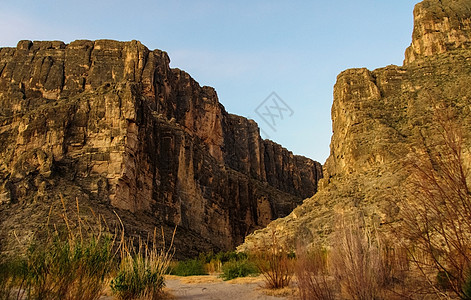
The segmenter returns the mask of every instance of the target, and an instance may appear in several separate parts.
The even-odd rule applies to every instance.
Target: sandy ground
[[[270,300],[277,300],[290,299],[286,296],[268,296],[262,287],[263,281],[261,277],[244,278],[228,281],[224,281],[216,276],[198,276],[186,277],[168,276],[166,279],[166,291],[173,299],[180,300],[194,299],[197,300],[201,299],[210,300],[245,300],[249,299]],[[292,291],[288,290],[278,294],[288,294]]]
[[[183,277],[167,275],[165,280],[166,286],[164,289],[165,294],[164,298],[170,300],[188,300],[192,299],[199,300],[251,300],[283,300],[294,299],[294,289],[288,288],[281,290],[274,291],[263,288],[264,282],[262,277],[251,277],[239,278],[228,281],[224,281],[216,275],[202,276],[195,276]],[[111,294],[111,289],[105,291],[105,295],[99,298],[101,300],[116,300]]]
[[[288,288],[282,290],[274,291],[262,288],[264,283],[262,277],[252,277],[240,278],[228,281],[224,281],[216,275],[202,276],[197,276],[181,277],[168,275],[165,280],[166,284],[164,298],[170,300],[188,300],[192,299],[199,300],[248,300],[284,300],[293,299],[294,289]],[[103,295],[98,299],[102,300],[117,300],[111,294],[111,290],[108,286]]]

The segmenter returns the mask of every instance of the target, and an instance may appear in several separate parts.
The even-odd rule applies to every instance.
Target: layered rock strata
[[[320,163],[293,154],[278,144],[260,138],[258,126],[255,122],[226,112],[213,88],[201,86],[184,71],[170,68],[168,54],[159,50],[150,51],[139,42],[93,41],[81,40],[67,44],[56,41],[41,42],[21,41],[16,48],[0,48],[0,226],[2,250],[8,249],[13,241],[12,229],[18,235],[32,233],[47,213],[50,205],[62,196],[67,203],[75,203],[75,197],[85,207],[90,207],[111,218],[115,209],[133,233],[162,226],[168,231],[177,226],[177,250],[188,255],[197,251],[229,249],[242,241],[245,235],[279,217],[285,216],[305,198],[316,193],[318,180],[323,176]]]

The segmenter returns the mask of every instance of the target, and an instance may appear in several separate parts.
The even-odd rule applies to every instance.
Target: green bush
[[[201,252],[198,256],[198,259],[204,263],[209,263],[213,260],[214,260],[216,256],[215,255],[211,250],[210,252],[202,253]]]
[[[198,259],[190,259],[183,261],[179,261],[173,269],[172,267],[171,273],[172,275],[183,276],[205,275],[209,275],[206,271],[204,266],[204,262]]]
[[[229,280],[240,277],[246,277],[250,275],[256,275],[259,273],[257,267],[251,262],[247,259],[243,260],[233,260],[225,263],[222,267],[222,273],[221,277],[225,280]]]
[[[216,259],[220,260],[223,264],[230,261],[246,260],[248,257],[249,256],[245,253],[241,252],[230,251],[228,252],[221,252],[215,255]]]
[[[157,297],[164,285],[164,270],[157,268],[153,268],[145,262],[146,259],[141,256],[132,257],[129,261],[124,262],[125,266],[121,267],[116,277],[112,280],[110,285],[113,293],[120,299],[134,299],[145,296],[150,296],[151,300]]]

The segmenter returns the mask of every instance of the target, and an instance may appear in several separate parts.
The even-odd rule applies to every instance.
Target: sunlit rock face
[[[389,66],[371,71],[364,68],[347,70],[338,75],[333,94],[332,117],[333,134],[330,146],[330,155],[324,166],[324,178],[320,181],[318,193],[298,207],[288,216],[272,222],[267,228],[247,237],[245,244],[239,249],[250,249],[259,247],[272,238],[273,231],[279,234],[279,241],[284,241],[291,246],[301,243],[310,243],[325,239],[331,232],[337,216],[359,211],[365,218],[374,222],[378,226],[396,221],[407,187],[409,174],[405,167],[414,155],[434,150],[442,146],[443,140],[440,133],[436,113],[444,108],[453,112],[451,121],[464,132],[465,149],[471,149],[471,2],[467,0],[426,0],[416,5],[414,12],[415,21],[412,45],[406,50],[406,58],[403,66]],[[464,157],[471,157],[468,150]]]
[[[17,236],[31,236],[46,219],[49,209],[62,196],[68,206],[73,206],[77,198],[83,213],[90,212],[89,208],[115,222],[114,210],[120,215],[128,233],[142,236],[162,226],[168,234],[177,225],[176,250],[183,255],[191,255],[199,251],[229,249],[240,243],[247,234],[266,225],[273,219],[284,216],[317,190],[317,182],[323,176],[320,163],[293,154],[278,144],[260,138],[256,122],[226,112],[213,88],[201,86],[184,71],[170,68],[168,54],[159,50],[150,51],[138,41],[122,42],[108,40],[84,41],[66,43],[55,41],[34,42],[21,40],[16,48],[0,48],[0,248],[11,249],[14,229]]]
[[[460,49],[471,49],[471,2],[459,0],[429,0],[417,4],[414,10],[414,28],[411,46],[406,51],[406,55],[404,63],[406,65],[414,61],[425,57]]]

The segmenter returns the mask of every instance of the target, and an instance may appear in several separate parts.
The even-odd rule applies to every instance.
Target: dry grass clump
[[[114,295],[121,299],[139,299],[146,300],[161,299],[163,295],[162,290],[164,286],[165,275],[168,271],[173,254],[172,248],[175,231],[172,237],[172,242],[166,251],[164,247],[158,250],[156,240],[156,231],[154,231],[153,239],[152,243],[139,241],[139,245],[137,249],[132,245],[132,241],[125,242],[120,249],[120,263],[119,268],[115,277],[111,282],[111,288]]]

